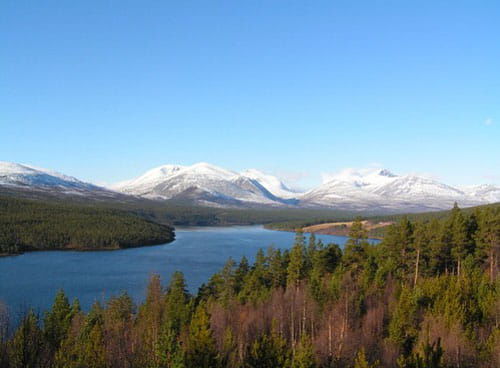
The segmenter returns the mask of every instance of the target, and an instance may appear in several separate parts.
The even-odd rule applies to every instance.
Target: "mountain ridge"
[[[135,178],[117,183],[106,188],[53,171],[29,165],[0,161],[0,189],[45,192],[55,195],[66,195],[109,199],[169,201],[187,203],[200,206],[238,208],[270,207],[279,208],[335,208],[347,210],[392,212],[438,210],[449,208],[456,202],[461,206],[466,207],[496,202],[500,201],[500,187],[489,184],[464,187],[454,187],[424,176],[412,174],[398,175],[386,169],[347,169],[329,177],[320,185],[306,192],[296,192],[275,176],[253,169],[237,172],[203,162],[188,166],[167,164],[151,169]]]

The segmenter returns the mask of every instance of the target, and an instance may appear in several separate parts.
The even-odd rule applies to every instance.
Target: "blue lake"
[[[68,251],[46,251],[26,253],[18,256],[0,258],[0,300],[6,304],[14,316],[30,307],[42,311],[51,305],[56,292],[62,287],[70,298],[78,297],[84,309],[88,309],[91,304],[97,300],[104,301],[111,296],[126,291],[138,302],[144,299],[149,276],[154,273],[160,274],[165,285],[171,274],[177,270],[184,272],[190,292],[196,292],[199,286],[222,267],[230,256],[237,261],[244,255],[252,262],[258,249],[272,246],[283,249],[292,247],[295,233],[266,230],[261,226],[236,226],[234,227],[192,228],[176,228],[176,241],[164,245],[109,251],[86,252]],[[346,238],[341,236],[317,235],[325,243],[336,243],[342,246],[346,242]]]

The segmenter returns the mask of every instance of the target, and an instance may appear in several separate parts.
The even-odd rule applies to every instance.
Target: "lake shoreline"
[[[90,252],[110,252],[129,249],[148,247],[158,246],[168,244],[173,242],[176,240],[174,231],[174,235],[172,239],[168,241],[146,243],[142,243],[138,245],[134,245],[123,247],[118,246],[116,247],[103,247],[97,248],[83,247],[65,247],[59,248],[37,249],[36,248],[30,249],[26,249],[19,252],[13,253],[0,253],[0,258],[9,257],[13,257],[22,255],[27,253],[31,253],[59,251],[64,251],[83,252],[81,253]]]
[[[268,230],[280,231],[289,232],[297,232],[297,230],[302,230],[303,233],[308,234],[323,235],[340,236],[349,237],[349,227],[338,227],[337,224],[339,223],[324,223],[326,224],[311,225],[300,228],[272,228],[274,227],[263,225]],[[372,234],[368,234],[368,239],[381,241],[384,236]],[[313,230],[313,228],[317,227],[323,225],[330,225],[332,226],[323,229]]]

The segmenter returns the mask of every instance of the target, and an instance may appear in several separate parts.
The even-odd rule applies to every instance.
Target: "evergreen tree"
[[[481,261],[486,261],[488,272],[491,282],[495,281],[498,272],[500,252],[500,209],[494,210],[486,207],[478,216],[478,230],[475,235],[478,248],[477,249],[477,258]]]
[[[236,367],[240,366],[239,361],[238,344],[234,335],[231,328],[227,327],[224,332],[222,347],[219,356],[219,367]]]
[[[309,254],[311,254],[315,252],[318,248],[317,242],[316,241],[316,237],[314,233],[311,233],[309,237],[308,246],[307,250]]]
[[[250,346],[245,361],[245,368],[267,368],[286,367],[289,360],[289,353],[285,341],[276,334],[269,336],[266,334],[259,336]]]
[[[209,316],[205,309],[205,305],[199,305],[196,309],[190,323],[186,354],[186,364],[187,368],[213,368],[217,366],[218,359],[218,355],[214,339],[210,327]]]
[[[452,231],[452,248],[451,253],[455,261],[457,270],[457,274],[460,275],[461,267],[462,263],[465,258],[467,254],[469,245],[468,226],[467,222],[464,216],[456,203],[455,204],[451,212],[450,220]]]
[[[429,246],[429,273],[432,275],[439,275],[446,272],[447,268],[451,263],[451,250],[448,232],[448,229],[436,219],[432,219],[428,224]]]
[[[157,353],[158,357],[158,361],[157,368],[183,368],[185,367],[183,350],[178,338],[178,332],[170,320],[166,320],[163,324],[160,334]]]
[[[310,337],[304,334],[301,338],[300,342],[298,345],[293,358],[292,364],[292,368],[314,368],[317,366],[316,364],[313,347]]]
[[[164,320],[168,321],[168,326],[177,333],[181,332],[181,327],[188,323],[190,314],[190,297],[187,291],[187,285],[184,276],[182,272],[176,271],[172,275],[165,297],[165,303]]]
[[[104,341],[104,335],[102,325],[99,323],[95,323],[90,329],[89,333],[84,338],[81,344],[83,348],[83,353],[79,360],[80,366],[84,366],[87,368],[104,368],[108,367],[106,359],[106,353]]]
[[[44,334],[48,343],[53,351],[57,350],[61,342],[65,337],[70,326],[73,313],[72,309],[66,296],[64,291],[60,290],[57,294],[53,305],[50,311],[47,312],[44,319]]]
[[[285,260],[280,249],[276,249],[271,246],[268,250],[269,267],[270,281],[272,287],[277,288],[283,288],[286,286],[287,272],[287,268]]]
[[[428,229],[425,223],[421,222],[417,222],[414,227],[413,239],[414,237],[413,245],[415,252],[414,260],[415,264],[413,272],[413,285],[416,286],[419,276],[423,273],[428,272],[429,248],[429,244],[430,242],[428,234]]]
[[[160,333],[163,322],[163,318],[165,313],[166,297],[164,293],[159,275],[153,274],[150,279],[147,289],[146,301],[140,307],[138,312],[137,321],[139,328],[139,332],[140,340],[143,341],[141,348],[138,353],[141,364],[147,366],[157,367],[159,364],[159,357],[158,357]]]
[[[303,249],[305,246],[305,237],[302,229],[298,229],[296,232],[295,236],[294,245],[297,245],[302,247]]]
[[[422,350],[422,354],[417,353],[406,356],[403,355],[399,357],[397,361],[399,368],[444,368],[445,366],[442,362],[443,350],[440,345],[440,339],[438,339],[436,343],[430,344],[428,342],[424,345]]]
[[[366,230],[364,229],[363,224],[360,218],[357,218],[352,224],[349,233],[349,238],[345,245],[344,252],[343,262],[346,266],[350,268],[353,273],[358,273],[362,268],[362,264],[364,260],[366,247],[368,246]]]
[[[250,270],[250,266],[248,260],[244,255],[241,259],[235,272],[235,293],[237,294],[241,291],[245,277],[246,277]]]
[[[400,294],[398,303],[389,324],[389,339],[393,342],[402,350],[404,355],[409,355],[416,340],[417,334],[417,310],[418,306],[411,289],[403,286]]]
[[[304,277],[305,269],[305,262],[304,247],[303,243],[299,242],[294,245],[290,252],[290,259],[287,270],[287,285],[293,287],[297,288],[300,280]]]
[[[236,280],[235,269],[236,265],[233,259],[229,258],[219,274],[219,278],[220,282],[218,286],[218,290],[217,293],[219,298],[223,303],[227,305],[235,293],[236,287]]]
[[[379,365],[377,361],[373,364],[369,364],[369,363],[366,357],[365,349],[361,348],[358,352],[354,361],[354,368],[377,368]]]
[[[37,368],[41,366],[44,358],[44,341],[43,334],[39,326],[38,318],[31,309],[24,318],[9,344],[9,357],[10,367],[15,368]]]

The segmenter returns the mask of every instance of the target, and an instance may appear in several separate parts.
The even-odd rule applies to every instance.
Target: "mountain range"
[[[126,200],[128,197],[121,193],[99,186],[79,180],[73,177],[69,176],[50,170],[22,164],[0,161],[0,193],[20,195],[24,197],[69,197],[85,199],[115,200],[117,199]]]
[[[386,169],[370,169],[360,170],[348,169],[328,178],[321,185],[306,192],[298,192],[292,189],[277,177],[252,169],[240,173],[222,168],[206,163],[198,163],[190,166],[166,165],[152,169],[137,178],[115,184],[107,188],[82,181],[50,170],[8,162],[0,162],[0,192],[17,192],[49,195],[54,196],[68,196],[101,200],[112,200],[129,201],[145,199],[159,201],[179,202],[202,206],[246,208],[260,207],[273,208],[331,208],[349,210],[389,212],[414,212],[432,210],[448,209],[456,202],[463,207],[491,203],[500,201],[500,187],[492,185],[483,185],[464,187],[454,187],[426,177],[417,175],[397,175]]]

